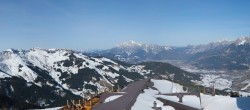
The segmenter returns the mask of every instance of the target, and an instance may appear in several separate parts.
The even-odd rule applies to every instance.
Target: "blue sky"
[[[163,45],[180,46],[185,46],[189,44],[201,44],[224,39],[235,40],[237,37],[250,35],[250,4],[249,0],[0,0],[0,50],[4,50],[10,48],[27,49],[35,47],[48,48],[90,49],[103,49],[110,48],[122,42],[133,40],[138,42],[151,43]]]

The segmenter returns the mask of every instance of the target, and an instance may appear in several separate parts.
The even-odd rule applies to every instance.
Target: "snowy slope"
[[[88,56],[78,52],[72,50],[62,49],[44,49],[35,48],[28,50],[21,50],[9,49],[0,53],[0,85],[1,83],[0,92],[8,96],[13,97],[20,98],[22,101],[34,103],[38,105],[44,106],[49,107],[47,106],[61,105],[65,103],[68,98],[74,98],[76,99],[84,97],[88,98],[89,94],[93,94],[96,92],[100,92],[111,88],[111,86],[118,86],[122,87],[130,82],[149,77],[167,78],[171,75],[178,74],[177,78],[185,79],[190,83],[189,79],[197,80],[195,76],[199,77],[198,75],[194,75],[187,72],[180,71],[172,72],[167,72],[172,68],[176,69],[176,67],[168,65],[163,65],[163,63],[155,62],[154,65],[158,65],[164,68],[169,68],[162,70],[165,72],[153,70],[149,68],[151,62],[143,64],[138,65],[126,64],[119,62],[113,61],[107,58],[101,57],[94,57]],[[30,95],[34,96],[36,97],[30,97]]]
[[[59,67],[61,71],[66,73],[69,74],[74,74],[78,73],[78,70],[84,68],[89,68],[93,69],[93,68],[100,72],[101,75],[106,75],[113,78],[118,75],[117,74],[109,71],[104,72],[99,69],[95,68],[96,66],[101,65],[102,65],[103,62],[101,60],[98,62],[90,60],[87,56],[81,55],[74,53],[71,54],[71,50],[49,50],[39,49],[35,48],[37,49],[32,49],[28,51],[19,51],[11,50],[5,51],[3,56],[1,56],[2,58],[0,65],[2,66],[1,70],[8,74],[12,76],[22,77],[24,79],[28,82],[31,82],[40,85],[40,84],[34,81],[37,77],[37,73],[30,69],[28,66],[35,66],[40,68],[40,69],[48,71],[48,72],[52,79],[53,79],[65,89],[68,89],[72,91],[72,93],[77,94],[75,95],[80,95],[80,92],[87,91],[84,89],[81,91],[77,91],[68,87],[68,85],[64,84],[63,83],[63,79],[60,79],[63,73],[56,71]],[[82,59],[86,61],[86,63],[79,67],[78,65],[68,67],[66,66],[59,66],[58,63],[64,63],[61,61],[65,61],[70,59],[70,55],[74,55],[78,58]],[[101,89],[101,86],[97,84],[91,84],[94,85],[99,86]],[[108,82],[109,82],[106,78],[102,79]],[[107,68],[107,65],[102,68]],[[89,65],[85,64],[88,63]]]
[[[7,74],[0,71],[0,78],[2,78],[11,77],[11,76]]]
[[[2,55],[0,59],[0,67],[2,71],[12,76],[18,76],[23,78],[28,82],[35,82],[33,81],[37,78],[37,74],[32,71],[31,69],[26,66],[26,64],[18,54],[12,54],[15,53],[11,50],[8,50],[0,54]]]
[[[109,59],[105,58],[99,58],[89,57],[71,50],[61,49],[43,49],[35,48],[28,50],[19,50],[9,49],[0,53],[0,78],[3,79],[9,78],[6,80],[8,81],[0,80],[0,84],[6,88],[0,88],[3,93],[10,97],[17,97],[22,99],[27,102],[35,102],[31,100],[36,100],[37,105],[48,106],[52,103],[58,103],[60,97],[68,97],[87,97],[86,93],[90,93],[94,94],[95,91],[103,91],[104,89],[108,89],[108,87],[116,85],[122,85],[135,80],[125,77],[128,75],[121,75],[120,70],[127,72],[126,68],[119,64]],[[41,95],[37,97],[33,97],[29,98],[28,94],[23,94],[26,96],[15,96],[20,93],[21,93],[25,90],[19,88],[24,85],[24,88],[33,94]],[[45,95],[47,94],[51,94],[53,96]],[[134,73],[139,75],[139,73]],[[43,91],[43,93],[38,93]]]

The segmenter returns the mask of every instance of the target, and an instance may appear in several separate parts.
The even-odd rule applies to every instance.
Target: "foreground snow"
[[[204,110],[239,110],[238,106],[237,108],[236,98],[234,98],[227,96],[217,96],[205,95],[201,95],[202,103],[203,108],[204,106]]]
[[[184,96],[182,101],[183,101],[181,104],[187,105],[191,107],[198,108],[202,108],[202,106],[201,106],[199,97],[195,96],[191,95],[193,96],[190,95],[186,95],[188,96]],[[158,97],[169,100],[174,102],[178,102],[179,104],[178,100],[179,102],[179,98],[175,96],[169,96],[161,95],[156,96]]]
[[[183,92],[183,86],[180,85],[176,83],[170,82],[172,81],[162,80],[156,80],[152,79],[151,81],[154,83],[154,87],[158,89],[159,92],[164,93],[170,93]]]
[[[228,96],[217,96],[219,95],[213,96],[209,95],[201,94],[201,101],[199,97],[192,95],[187,95],[183,97],[183,102],[182,104],[197,108],[199,108],[205,110],[249,110],[250,108],[250,98],[242,98],[244,97],[235,98]],[[163,110],[174,110],[174,108],[170,106],[163,106],[162,102],[156,99],[158,97],[169,100],[179,103],[179,99],[175,96],[171,96],[159,95],[158,96],[159,92],[164,93],[170,93],[183,92],[182,86],[181,85],[164,80],[152,80],[153,84],[154,82],[154,87],[159,90],[154,90],[150,88],[144,90],[144,93],[141,93],[138,97],[134,105],[133,105],[131,110],[153,110],[153,104],[155,100],[157,104],[157,107],[161,107],[162,109]]]
[[[153,107],[153,104],[155,100],[157,104],[157,107],[161,107],[162,109],[163,110],[174,110],[174,108],[170,106],[163,106],[163,103],[160,101],[155,98],[157,98],[157,94],[159,94],[159,92],[164,93],[170,93],[183,92],[183,87],[181,85],[165,80],[156,80],[152,79],[151,81],[154,83],[154,87],[158,90],[149,89],[145,89],[143,94],[142,92],[138,97],[137,100],[133,106],[132,106],[131,110],[155,110],[151,107]]]
[[[131,110],[153,110],[154,100],[157,104],[157,107],[161,107],[162,110],[175,110],[173,107],[169,106],[164,106],[164,105],[161,101],[157,100],[158,97],[172,101],[179,103],[179,99],[175,96],[173,96],[159,95],[159,92],[164,93],[170,93],[183,92],[183,86],[180,85],[166,80],[151,80],[154,84],[153,88],[157,88],[155,89],[150,88],[148,89],[144,89],[144,93],[139,94],[136,101],[132,107]],[[197,108],[205,110],[249,110],[250,108],[250,98],[245,97],[241,97],[235,98],[228,96],[218,96],[220,95],[213,96],[204,94],[200,94],[201,96],[201,101],[199,97],[192,95],[185,95],[183,98],[183,103],[180,103],[186,105],[187,105],[191,107]],[[118,98],[122,96],[123,95],[116,95],[110,97],[105,100],[105,102],[114,101]],[[44,110],[55,110],[61,108],[59,107],[55,108],[49,108]]]
[[[163,106],[163,103],[160,101],[156,99],[155,95],[158,94],[159,91],[151,89],[145,89],[143,94],[140,94],[137,99],[137,100],[134,105],[135,106],[132,106],[131,110],[155,110],[152,108],[153,106],[154,101],[156,101],[157,105],[157,107],[161,107],[162,109],[163,110],[174,110],[174,108],[170,106]]]

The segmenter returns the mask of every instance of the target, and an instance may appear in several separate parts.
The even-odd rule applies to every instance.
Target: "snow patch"
[[[11,77],[11,76],[2,72],[0,72],[0,78],[4,78]]]
[[[247,97],[250,96],[250,93],[249,92],[239,91],[239,94],[243,96],[243,97]],[[249,97],[249,99],[250,99],[250,98]]]
[[[111,96],[105,99],[104,103],[110,102],[124,95],[114,95],[112,96]]]
[[[132,107],[131,110],[155,110],[151,107],[153,107],[154,100],[157,104],[157,107],[162,107],[163,109],[164,110],[169,110],[166,108],[170,108],[173,109],[172,107],[168,106],[164,106],[162,102],[156,99],[155,94],[158,94],[158,91],[151,89],[146,89],[145,88],[144,93],[140,94],[137,99],[135,103]]]
[[[183,92],[183,86],[180,85],[172,82],[171,81],[163,80],[156,80],[152,79],[151,81],[154,83],[154,87],[158,89],[160,91],[158,92],[165,93],[170,93]]]

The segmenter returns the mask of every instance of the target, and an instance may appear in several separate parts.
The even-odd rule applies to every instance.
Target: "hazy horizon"
[[[1,50],[0,51],[4,51],[10,49],[15,49],[28,50],[33,48],[46,49],[66,49],[80,51],[88,51],[97,50],[101,50],[110,49],[123,43],[133,42],[138,43],[149,44],[153,44],[153,45],[155,44],[160,46],[164,46],[177,47],[186,47],[191,45],[193,46],[204,45],[215,42],[226,41],[234,41],[240,38],[249,37],[250,39],[250,36],[243,36],[239,37],[235,39],[221,39],[216,41],[212,41],[207,43],[199,44],[190,44],[182,46],[168,45],[164,45],[153,43],[148,43],[137,41],[132,40],[121,42],[118,43],[109,48],[82,48],[78,49],[70,48],[56,48],[50,47],[52,48],[48,47],[50,48],[45,48],[36,46],[29,48],[8,48]]]
[[[110,0],[106,1],[100,0],[90,1],[86,0],[82,1],[33,0],[27,0],[23,1],[15,0],[0,0],[0,37],[1,35],[0,48],[1,51],[11,48],[18,49],[29,49],[34,47],[38,47],[47,49],[52,48],[64,48],[76,50],[89,49],[108,49],[113,47],[122,42],[133,41],[145,43],[172,46],[181,46],[205,44],[223,39],[234,40],[242,36],[250,36],[250,15],[248,14],[250,1],[220,0],[199,1],[197,0],[159,0],[155,1],[151,0],[128,0],[124,1]]]

